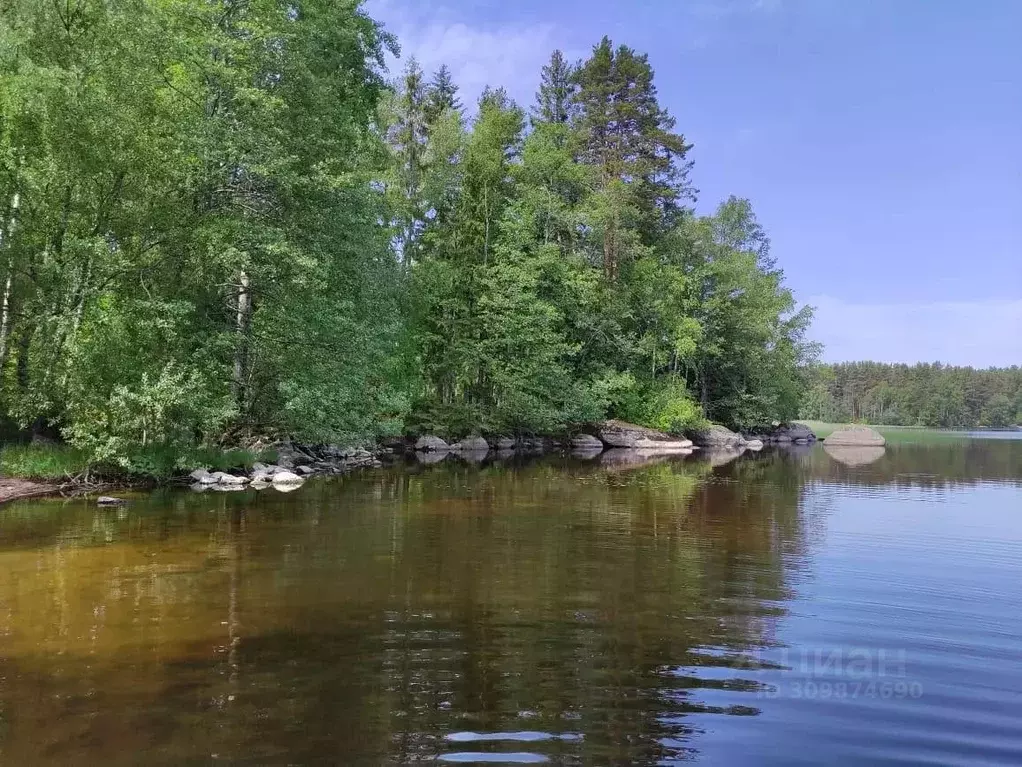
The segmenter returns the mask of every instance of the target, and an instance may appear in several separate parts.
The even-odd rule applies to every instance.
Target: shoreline
[[[0,477],[0,505],[18,500],[55,494],[61,491],[61,485],[52,483],[14,477]]]
[[[692,440],[616,419],[591,424],[570,435],[521,437],[467,437],[451,444],[433,435],[384,440],[368,448],[304,444],[285,439],[268,446],[277,457],[269,465],[257,461],[240,463],[224,471],[211,471],[200,463],[189,475],[182,472],[160,477],[133,477],[108,475],[99,484],[81,480],[90,473],[76,474],[66,473],[62,480],[14,475],[0,477],[0,504],[20,499],[54,494],[67,490],[75,494],[114,492],[145,486],[152,487],[191,483],[193,489],[238,489],[272,484],[279,474],[286,474],[281,483],[295,485],[312,476],[345,475],[356,469],[383,466],[398,455],[446,456],[450,454],[472,456],[485,452],[513,451],[533,454],[557,451],[607,451],[633,449],[645,452],[686,455],[698,450],[762,449],[764,444],[808,443],[817,441],[816,435],[796,422],[761,430],[761,434],[745,436],[718,425],[709,425],[690,434]],[[238,447],[255,455],[261,451]]]

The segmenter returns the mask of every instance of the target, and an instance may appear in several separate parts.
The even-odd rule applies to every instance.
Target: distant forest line
[[[981,369],[933,364],[893,364],[870,362],[850,362],[837,364],[821,364],[813,369],[810,386],[803,401],[802,416],[823,421],[859,421],[876,424],[947,428],[1006,427],[1022,423],[1022,367]]]

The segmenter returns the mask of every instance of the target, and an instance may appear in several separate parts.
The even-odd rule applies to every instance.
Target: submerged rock
[[[824,445],[835,446],[876,447],[882,447],[886,445],[886,439],[878,432],[871,428],[863,426],[851,426],[834,432],[824,440]]]
[[[423,452],[440,452],[450,450],[450,446],[442,439],[438,437],[430,435],[424,435],[418,439],[415,445],[416,451]]]

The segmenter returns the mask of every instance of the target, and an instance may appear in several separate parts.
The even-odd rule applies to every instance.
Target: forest
[[[858,421],[876,424],[946,428],[1005,427],[1022,424],[1022,368],[980,369],[932,364],[886,364],[870,362],[815,366],[811,378],[812,382],[804,400],[802,415],[807,418],[837,422]]]
[[[288,435],[312,441],[368,439],[398,433],[552,433],[610,415],[673,430],[709,419],[737,426],[797,416],[816,349],[804,339],[812,312],[795,303],[748,200],[732,196],[711,215],[696,215],[690,146],[659,99],[647,56],[604,38],[578,63],[554,51],[533,104],[515,104],[498,84],[465,105],[447,67],[428,74],[410,59],[394,77],[385,66],[400,44],[353,0],[68,0],[9,0],[0,10],[0,415],[9,426],[56,433],[97,460],[129,464],[140,447],[236,444],[247,435]]]

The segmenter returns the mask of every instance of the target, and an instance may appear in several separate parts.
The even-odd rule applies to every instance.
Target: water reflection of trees
[[[121,514],[75,503],[41,518],[15,512],[0,523],[18,530],[17,545],[0,544],[0,614],[7,623],[7,685],[0,690],[0,705],[11,721],[0,737],[0,756],[18,761],[40,746],[56,761],[136,762],[142,750],[169,764],[200,757],[253,762],[410,762],[458,749],[442,738],[453,732],[539,731],[576,737],[526,745],[563,763],[651,762],[697,750],[700,713],[755,714],[755,683],[726,668],[771,639],[789,589],[789,569],[806,557],[798,473],[790,462],[769,459],[710,470],[704,463],[675,461],[617,471],[575,461],[477,468],[454,463],[427,470],[383,473],[342,482],[310,484],[294,497],[165,494]],[[524,750],[505,743],[475,743],[469,750]],[[725,667],[725,673],[705,674],[706,666]]]

